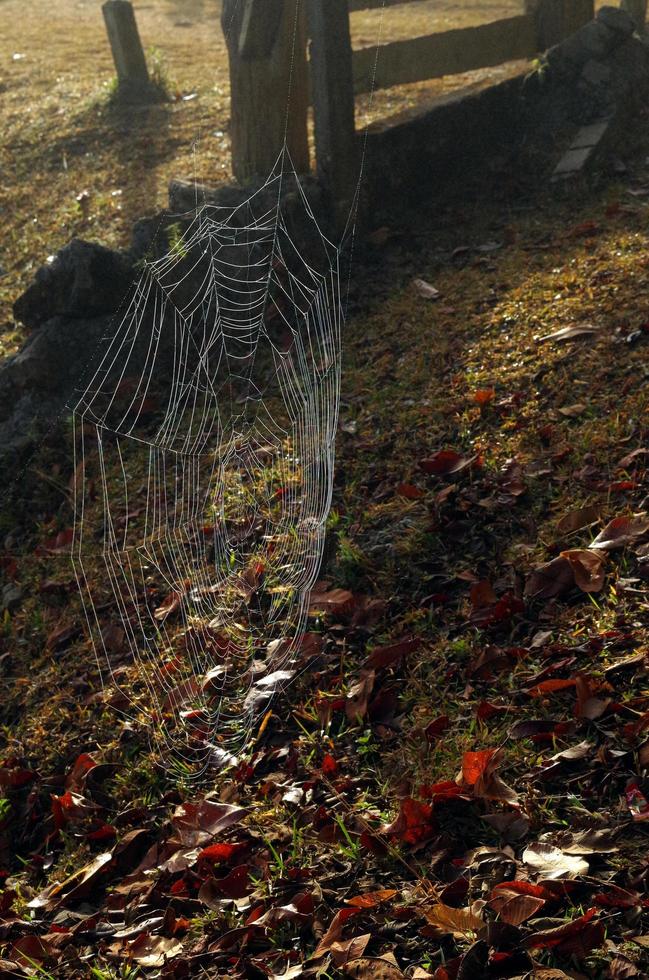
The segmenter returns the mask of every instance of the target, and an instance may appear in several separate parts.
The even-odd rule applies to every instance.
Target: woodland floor
[[[117,715],[115,690],[102,689],[81,621],[68,555],[70,462],[41,454],[30,472],[42,481],[42,498],[28,526],[16,526],[3,514],[2,575],[22,591],[22,601],[1,625],[0,674],[0,976],[87,977],[357,978],[361,980],[534,977],[545,979],[646,977],[649,972],[649,688],[648,517],[649,185],[648,146],[616,178],[571,188],[535,188],[504,174],[405,222],[375,228],[360,241],[345,342],[342,408],[330,552],[314,607],[303,672],[273,706],[238,768],[209,783],[188,785],[157,766],[141,731]],[[71,154],[71,131],[57,149],[32,146],[44,126],[40,103],[19,153],[23,187],[3,244],[7,303],[46,254],[74,233],[116,243],[140,208],[149,210],[163,181],[192,160],[185,135],[198,129],[204,105],[177,130],[181,102],[168,108],[171,129],[156,145],[124,136],[123,162],[114,171],[115,143],[100,140],[115,122],[90,105],[93,156]],[[87,186],[96,202],[84,218],[74,195]],[[153,174],[151,187],[132,190],[144,169]],[[75,163],[61,176],[61,153]],[[36,232],[23,218],[38,211]],[[71,115],[52,110],[65,128]]]

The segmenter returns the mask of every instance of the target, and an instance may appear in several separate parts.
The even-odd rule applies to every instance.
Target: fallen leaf
[[[432,475],[443,476],[460,473],[471,467],[475,462],[477,458],[476,456],[469,457],[458,453],[453,450],[441,450],[433,456],[420,461],[420,468],[425,472]]]
[[[617,467],[618,469],[625,470],[629,469],[635,462],[640,460],[641,457],[649,456],[649,448],[644,447],[640,447],[625,456],[618,462]]]
[[[590,545],[593,550],[575,549],[561,552],[561,557],[568,561],[573,572],[575,583],[580,590],[586,593],[599,592],[603,588],[605,579],[604,565],[607,557],[602,552],[594,550],[594,546]]]
[[[557,928],[536,932],[525,940],[525,944],[528,948],[551,949],[562,955],[575,955],[583,958],[594,949],[602,945],[605,939],[605,930],[602,922],[592,921],[598,914],[596,909],[592,908],[582,915]]]
[[[169,616],[179,609],[183,603],[187,593],[186,588],[182,591],[173,591],[168,594],[159,607],[154,610],[154,617],[158,622],[163,623],[167,620]]]
[[[322,611],[330,615],[348,615],[352,610],[355,603],[355,598],[352,592],[344,589],[334,589],[327,592],[313,592],[310,598],[310,609],[313,611]]]
[[[570,418],[575,418],[580,416],[587,410],[587,406],[581,403],[577,403],[572,405],[558,408],[558,412],[565,417]]]
[[[420,648],[421,640],[415,637],[402,640],[396,643],[381,647],[375,647],[370,653],[366,661],[366,666],[377,670],[392,666],[400,662],[409,654]]]
[[[446,715],[442,715],[428,723],[424,730],[425,736],[429,743],[433,743],[442,735],[447,731],[450,726],[450,718]]]
[[[347,904],[360,909],[372,908],[393,898],[400,893],[394,889],[383,889],[378,891],[370,892],[345,900]]]
[[[492,891],[488,904],[498,915],[502,921],[514,926],[518,926],[531,917],[545,905],[545,898],[506,887],[502,885]]]
[[[436,829],[433,820],[433,808],[429,805],[410,798],[400,800],[400,809],[399,813],[393,822],[383,827],[382,832],[385,836],[395,837],[399,840],[412,845],[416,845],[431,838]]]
[[[628,807],[633,820],[637,822],[643,821],[649,819],[649,802],[641,789],[637,777],[632,777],[627,783],[625,789],[625,795]]]
[[[649,534],[649,514],[642,513],[631,517],[618,517],[611,520],[590,545],[590,549],[600,549],[606,551],[615,550],[638,542]]]
[[[406,976],[397,966],[386,959],[382,958],[361,957],[346,964],[343,968],[345,976],[358,980],[406,980]]]
[[[588,872],[589,864],[578,856],[566,854],[554,845],[542,842],[537,842],[529,845],[525,850],[522,857],[523,863],[527,865],[534,873],[542,878],[554,879],[559,878],[572,878]]]
[[[483,929],[485,924],[481,916],[471,907],[461,908],[456,908],[440,903],[431,906],[421,908],[426,920],[443,934],[450,934],[459,939],[467,939],[478,933]]]
[[[591,505],[571,512],[565,515],[557,522],[557,531],[561,534],[569,534],[586,527],[596,522],[599,516],[599,508],[595,505]]]
[[[425,495],[425,491],[422,489],[412,484],[406,483],[400,483],[397,488],[397,492],[399,495],[412,500],[419,499]]]
[[[553,340],[562,341],[587,337],[591,337],[598,334],[602,328],[590,323],[585,322],[562,328],[550,334],[538,338],[539,343]]]
[[[473,794],[478,798],[501,801],[514,804],[519,800],[516,792],[505,784],[496,773],[502,762],[503,756],[502,749],[488,749],[479,751],[467,752],[463,754],[461,778],[464,784],[473,788]]]
[[[194,847],[198,845],[208,845],[217,834],[241,821],[248,811],[243,808],[233,805],[205,800],[195,804],[187,802],[180,805],[175,811],[171,819],[172,825],[181,843],[187,847]]]
[[[365,934],[345,940],[340,940],[333,943],[329,950],[329,954],[335,966],[344,971],[348,965],[352,962],[358,963],[362,954],[365,950],[371,938],[371,934]]]
[[[412,287],[419,296],[427,300],[435,300],[439,299],[441,295],[440,291],[424,280],[419,278],[417,278],[412,281]]]
[[[353,908],[345,908],[338,911],[335,915],[313,954],[311,959],[319,959],[326,954],[334,943],[340,941],[345,924],[354,916],[359,914],[360,910]]]
[[[570,591],[574,586],[574,572],[569,562],[563,557],[558,557],[534,569],[528,577],[525,586],[525,596],[536,599],[546,599],[558,597]]]
[[[148,932],[144,932],[131,943],[127,943],[124,947],[111,947],[120,957],[134,960],[143,967],[152,968],[163,967],[171,959],[176,957],[182,953],[183,947],[180,941],[162,936],[152,936]]]
[[[107,880],[106,872],[112,859],[112,854],[107,852],[98,855],[92,861],[60,883],[54,883],[46,888],[27,904],[29,908],[38,909],[44,908],[51,910],[64,903],[74,903],[82,899],[99,885],[101,879]]]
[[[473,401],[481,407],[486,406],[494,400],[496,393],[494,388],[490,388],[488,389],[482,389],[475,392],[473,396]]]
[[[345,701],[345,712],[347,717],[352,723],[356,723],[367,715],[368,703],[374,687],[375,677],[375,671],[371,669],[362,669],[359,678],[348,690]]]

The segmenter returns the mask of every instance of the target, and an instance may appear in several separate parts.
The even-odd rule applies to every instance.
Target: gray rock
[[[14,305],[15,319],[30,327],[37,327],[57,316],[85,318],[116,311],[133,279],[132,269],[126,257],[106,247],[74,238],[48,263],[40,268],[32,284]]]
[[[90,362],[95,362],[104,338],[108,336],[112,317],[105,316],[91,319],[68,319],[57,317],[47,321],[38,331],[33,333],[19,352],[7,360],[0,375],[0,381],[4,394],[8,387],[19,394],[30,389],[61,396],[63,401],[72,393],[72,388],[79,384]]]
[[[611,79],[611,70],[610,66],[595,60],[590,60],[584,66],[581,75],[581,79],[589,85],[598,86],[607,85]]]
[[[597,14],[596,20],[624,37],[628,37],[632,35],[636,29],[636,25],[634,20],[626,10],[617,7],[609,6],[605,6],[600,8]]]
[[[5,585],[2,591],[2,597],[0,607],[3,611],[7,611],[11,612],[19,606],[23,596],[22,590],[15,584],[10,583]]]

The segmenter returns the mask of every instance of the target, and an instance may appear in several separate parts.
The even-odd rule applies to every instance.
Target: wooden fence
[[[296,17],[296,0],[245,0],[242,7],[237,0],[223,0],[223,27],[228,43],[232,89],[232,149],[234,174],[242,181],[271,169],[284,141],[287,97],[287,36],[298,38],[293,50],[290,125],[286,134],[292,156],[304,166],[308,103],[313,103],[317,172],[329,189],[342,215],[351,203],[358,175],[357,146],[354,118],[354,98],[359,93],[490,67],[512,60],[529,59],[571,34],[594,16],[594,0],[523,0],[525,13],[486,24],[381,44],[378,51],[373,47],[352,49],[349,12],[395,6],[414,0],[302,0]],[[274,134],[259,124],[260,108],[264,119],[278,119]]]

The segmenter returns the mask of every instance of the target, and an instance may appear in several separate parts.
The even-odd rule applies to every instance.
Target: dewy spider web
[[[334,447],[339,397],[341,312],[338,251],[320,231],[296,173],[286,171],[286,150],[266,184],[242,206],[232,209],[203,205],[163,259],[146,264],[127,309],[89,385],[74,409],[76,494],[73,560],[96,650],[121,708],[146,724],[157,747],[199,770],[241,746],[268,694],[292,673],[276,673],[295,661],[304,634],[310,591],[318,573],[332,491]],[[293,218],[297,209],[310,229],[308,248],[296,246],[281,207],[289,186]],[[119,610],[120,627],[107,627],[102,609]]]
[[[283,149],[267,182],[243,204],[230,208],[205,204],[179,219],[170,253],[146,265],[91,380],[72,412],[75,451],[73,564],[104,686],[112,690],[111,705],[147,728],[155,753],[189,776],[235,760],[271,695],[291,680],[299,664],[311,591],[320,566],[331,499],[340,384],[342,309],[340,290],[340,250],[321,232],[286,147],[290,102],[290,84]],[[352,249],[367,137],[366,130],[358,182],[348,222]],[[296,38],[300,0],[296,0],[293,46]]]

